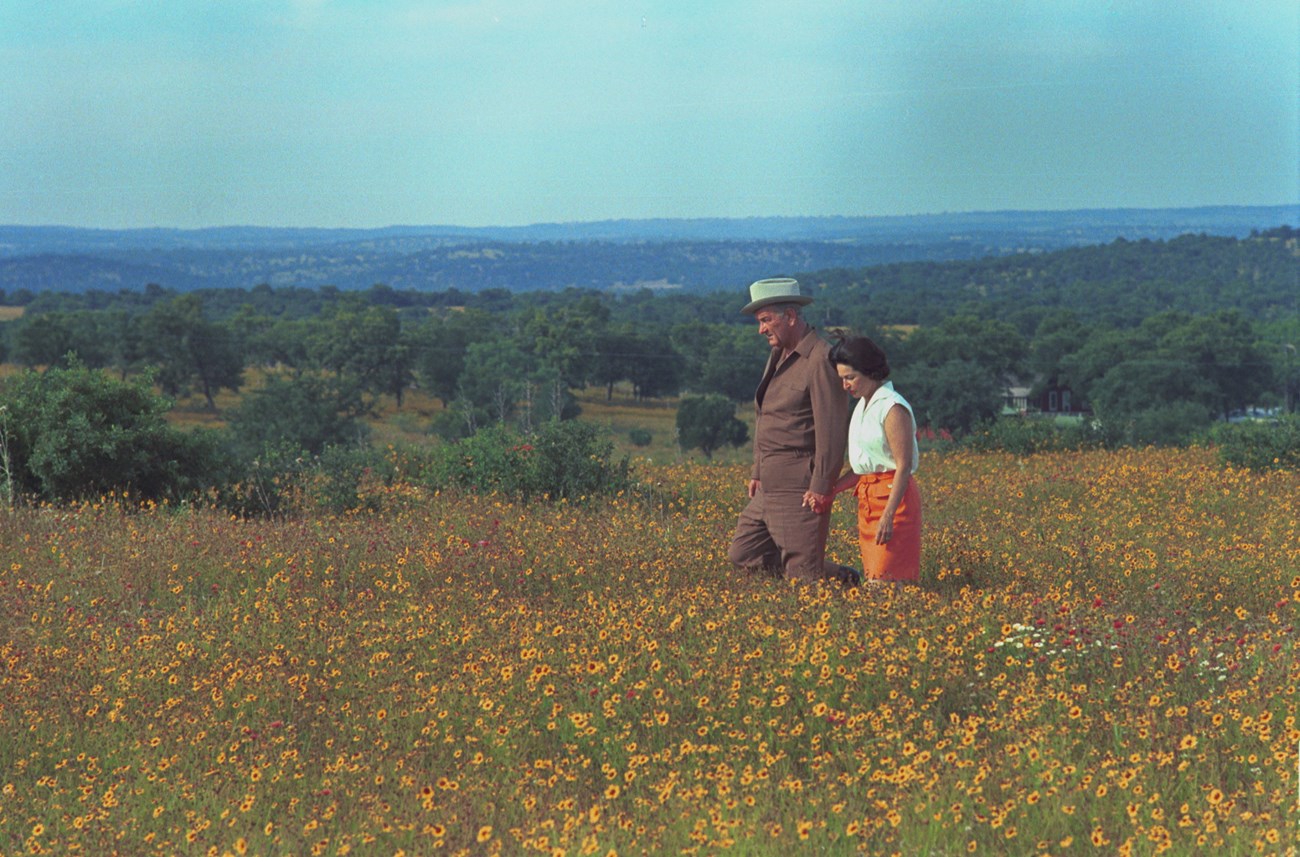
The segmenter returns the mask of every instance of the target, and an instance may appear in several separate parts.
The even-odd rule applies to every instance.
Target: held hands
[[[804,493],[802,505],[820,515],[830,513],[834,500],[834,494],[826,495],[818,494],[810,490]]]

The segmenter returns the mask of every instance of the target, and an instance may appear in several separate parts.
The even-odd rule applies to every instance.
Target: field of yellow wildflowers
[[[413,487],[378,488],[383,513],[246,521],[199,509],[122,510],[123,502],[0,512],[0,729],[0,853],[103,854],[968,854],[1295,854],[1298,833],[1300,474],[1223,470],[1205,450],[1145,450],[1032,456],[956,453],[927,457],[920,475],[927,523],[922,588],[902,593],[799,587],[731,574],[724,551],[744,493],[740,466],[644,465],[637,470],[657,502],[628,497],[592,505],[519,505],[499,497],[428,496]],[[857,564],[847,502],[836,508],[832,554]]]

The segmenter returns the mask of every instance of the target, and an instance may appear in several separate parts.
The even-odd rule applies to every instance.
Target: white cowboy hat
[[[806,305],[814,302],[811,296],[801,294],[798,281],[792,278],[771,278],[757,281],[751,284],[749,288],[751,301],[742,308],[741,313],[751,314],[764,306],[780,303],[787,303]]]

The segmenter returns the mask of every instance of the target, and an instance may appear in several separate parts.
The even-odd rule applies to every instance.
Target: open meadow
[[[407,484],[366,486],[380,512],[247,521],[204,509],[122,509],[122,502],[0,511],[0,729],[0,854],[892,854],[1295,854],[1300,830],[1297,616],[1300,612],[1300,473],[1224,470],[1208,450],[1146,450],[1032,455],[950,453],[925,456],[919,476],[927,516],[921,587],[901,593],[798,586],[732,574],[724,552],[743,497],[744,465],[659,460],[634,465],[641,491],[589,504],[519,504],[504,497],[432,494]],[[831,543],[833,558],[857,565],[849,503],[839,500]]]

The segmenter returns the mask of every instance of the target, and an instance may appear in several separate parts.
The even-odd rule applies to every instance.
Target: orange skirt
[[[894,472],[862,474],[854,491],[858,501],[858,530],[864,578],[870,580],[916,582],[919,578],[922,523],[921,500],[915,475],[910,480],[894,516],[892,536],[886,544],[876,544],[877,527],[893,486]]]

